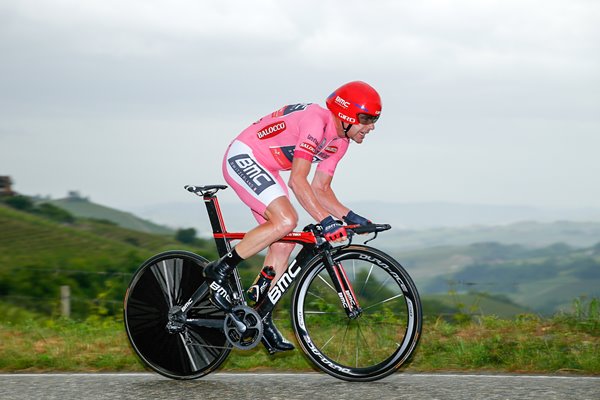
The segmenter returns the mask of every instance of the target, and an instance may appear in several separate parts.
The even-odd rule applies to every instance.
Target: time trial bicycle
[[[232,348],[251,349],[262,340],[262,321],[295,284],[291,304],[292,327],[301,349],[318,368],[337,378],[350,381],[374,381],[393,373],[410,358],[419,341],[422,325],[422,309],[417,289],[408,273],[394,258],[370,246],[352,244],[353,234],[373,234],[372,241],[379,233],[392,228],[386,224],[371,224],[367,226],[352,225],[346,227],[349,239],[342,245],[325,241],[319,225],[309,225],[301,232],[292,232],[279,241],[300,244],[300,250],[264,298],[251,308],[246,301],[244,289],[237,268],[228,279],[234,306],[230,312],[221,311],[211,303],[209,288],[202,272],[209,261],[195,253],[179,250],[162,252],[145,261],[133,275],[124,299],[124,323],[129,340],[135,352],[148,367],[162,375],[176,379],[195,379],[214,371],[225,361]],[[186,190],[204,198],[218,253],[222,256],[231,250],[231,241],[243,239],[244,233],[227,232],[216,195],[225,185],[186,186]],[[274,352],[267,341],[263,341],[270,353]]]

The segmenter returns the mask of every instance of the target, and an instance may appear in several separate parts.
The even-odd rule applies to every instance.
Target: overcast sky
[[[61,197],[75,189],[96,202],[119,208],[189,200],[182,185],[223,183],[220,163],[228,142],[255,119],[292,102],[323,102],[330,91],[349,80],[365,80],[377,88],[382,96],[383,112],[375,130],[362,145],[352,144],[334,179],[334,188],[343,202],[374,199],[399,202],[446,202],[555,207],[600,206],[600,0],[496,0],[344,1],[56,0],[0,0],[0,175],[12,175],[17,192]]]

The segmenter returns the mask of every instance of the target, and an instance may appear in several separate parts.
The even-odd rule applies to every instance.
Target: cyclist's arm
[[[330,215],[329,211],[323,207],[322,202],[319,201],[307,179],[311,169],[311,162],[303,158],[298,157],[294,157],[292,164],[291,172],[288,185],[303,208],[317,221],[321,221]]]
[[[311,186],[321,205],[333,216],[341,220],[343,216],[346,216],[350,210],[339,201],[336,196],[331,187],[333,176],[325,172],[317,170],[315,173]]]

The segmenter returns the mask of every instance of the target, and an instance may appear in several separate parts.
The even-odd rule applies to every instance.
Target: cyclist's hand
[[[353,211],[349,211],[349,213],[344,217],[343,218],[344,222],[349,225],[359,225],[363,226],[368,225],[372,223],[371,221],[359,215],[354,213]]]
[[[342,225],[340,221],[334,220],[332,216],[328,216],[319,223],[323,229],[323,236],[327,241],[336,242],[342,241],[347,239],[347,234],[345,229]]]

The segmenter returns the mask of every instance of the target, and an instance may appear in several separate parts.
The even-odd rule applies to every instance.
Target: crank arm
[[[201,318],[197,319],[187,319],[185,322],[186,325],[201,327],[211,328],[223,330],[223,320],[221,319],[212,319]]]

